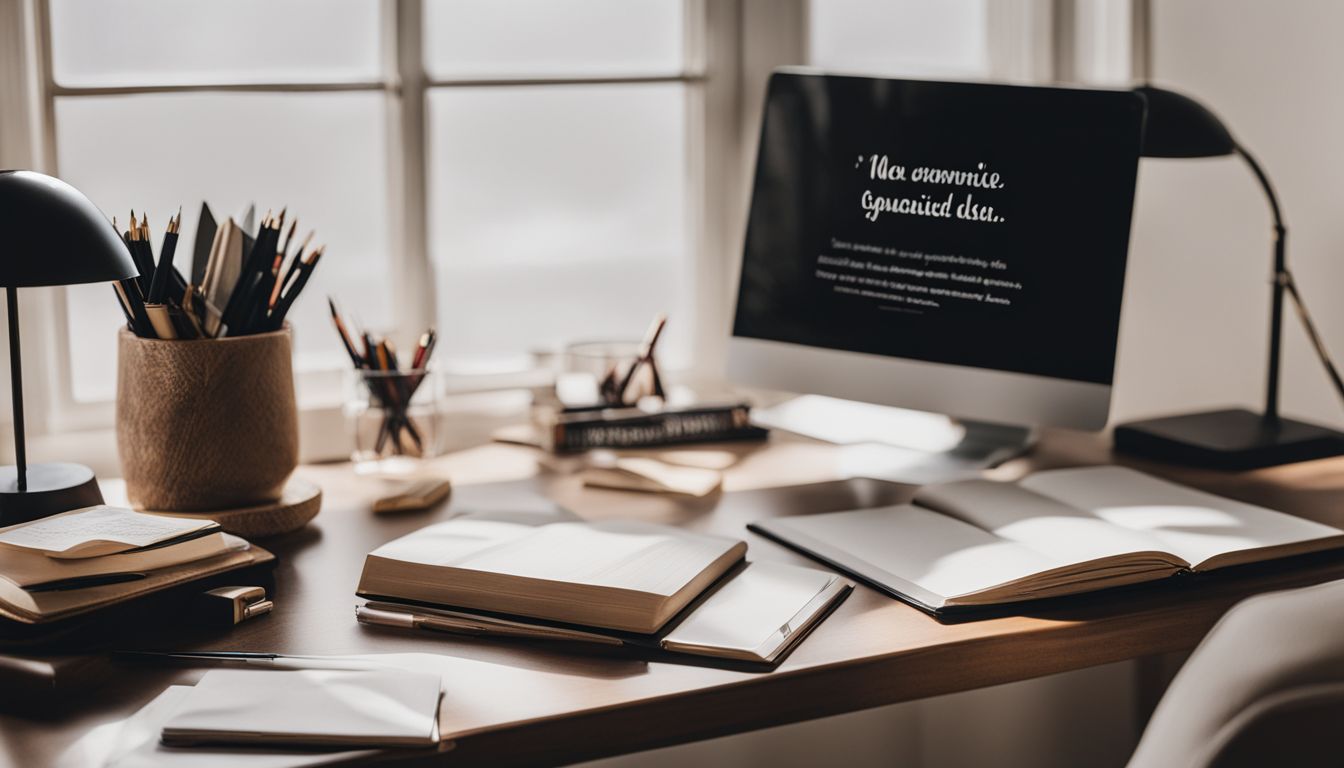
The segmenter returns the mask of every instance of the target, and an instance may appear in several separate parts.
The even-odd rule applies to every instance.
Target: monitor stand
[[[865,477],[903,483],[920,484],[972,477],[982,470],[1021,454],[1033,443],[1035,435],[1031,428],[958,420],[941,415],[815,395],[805,395],[752,411],[754,423],[840,445],[839,471],[846,477]]]
[[[954,421],[954,425],[964,430],[963,438],[943,450],[930,450],[873,442],[842,446],[841,451],[842,472],[849,477],[862,477],[906,484],[922,485],[976,477],[985,469],[995,466],[1024,453],[1035,441],[1035,431],[1028,428],[976,422]]]

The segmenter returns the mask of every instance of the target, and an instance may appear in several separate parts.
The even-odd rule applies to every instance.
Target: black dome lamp
[[[1147,113],[1141,156],[1156,158],[1192,158],[1240,155],[1254,173],[1268,200],[1273,219],[1273,270],[1269,349],[1265,403],[1261,414],[1244,409],[1228,409],[1150,419],[1118,425],[1113,433],[1117,451],[1168,461],[1226,469],[1243,469],[1263,467],[1344,454],[1344,434],[1327,428],[1283,417],[1278,414],[1283,303],[1285,295],[1291,298],[1316,352],[1336,388],[1344,398],[1344,382],[1332,362],[1303,303],[1285,259],[1286,230],[1276,194],[1264,170],[1212,112],[1192,98],[1146,84],[1134,90],[1147,100]]]
[[[24,432],[21,362],[17,288],[118,281],[139,274],[126,247],[102,212],[80,192],[59,179],[29,171],[0,170],[0,228],[6,233],[0,265],[0,285],[5,287],[8,313],[8,330],[16,465],[0,467],[0,525],[9,525],[80,507],[103,503],[92,469],[68,462],[27,465]]]

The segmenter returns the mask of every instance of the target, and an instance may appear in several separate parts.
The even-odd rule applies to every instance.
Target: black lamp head
[[[103,213],[86,197],[73,187],[58,179],[32,171],[0,170],[0,229],[6,233],[4,244],[0,248],[0,287],[50,286],[112,281],[138,276],[138,271],[126,246]]]
[[[1175,92],[1144,84],[1134,90],[1146,99],[1147,111],[1141,155],[1145,157],[1164,158],[1191,158],[1225,156],[1236,152],[1237,145],[1227,128],[1211,111],[1195,100]]]

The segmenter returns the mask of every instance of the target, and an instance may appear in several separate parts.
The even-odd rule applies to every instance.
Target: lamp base
[[[1259,414],[1243,409],[1229,409],[1143,420],[1120,425],[1114,429],[1114,447],[1119,452],[1156,460],[1226,470],[1244,470],[1344,455],[1344,433],[1312,424],[1280,417],[1276,422],[1268,422]]]
[[[17,468],[12,465],[0,467],[0,527],[36,519],[71,510],[105,503],[92,470],[86,466],[70,463],[41,463],[29,465],[26,474],[28,489],[20,492],[17,487]]]

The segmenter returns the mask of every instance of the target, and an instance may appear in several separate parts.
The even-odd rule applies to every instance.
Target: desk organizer
[[[195,340],[163,340],[140,338],[124,328],[119,332],[116,425],[118,449],[129,501],[137,509],[208,516],[214,513],[225,530],[256,537],[299,528],[318,512],[321,492],[306,482],[292,487],[290,477],[298,463],[298,423],[293,380],[291,330],[287,327],[282,330],[245,336]]]

